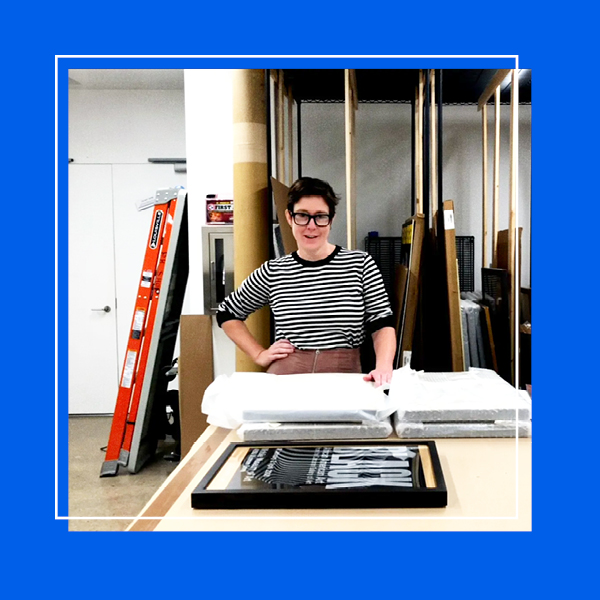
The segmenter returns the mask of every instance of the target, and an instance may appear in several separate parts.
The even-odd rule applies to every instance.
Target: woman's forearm
[[[255,362],[257,358],[265,349],[253,336],[244,322],[239,320],[230,320],[224,322],[222,325],[222,329],[231,340],[245,353]]]
[[[383,327],[373,333],[372,337],[376,359],[376,367],[378,370],[385,369],[383,370],[393,369],[393,362],[396,350],[396,337],[394,327]]]
[[[222,327],[228,337],[258,365],[266,368],[274,361],[285,358],[294,352],[294,347],[288,340],[279,340],[266,349],[255,339],[243,321],[235,320],[230,320],[223,323]]]
[[[396,348],[396,339],[394,327],[383,327],[372,334],[374,350],[376,357],[376,364],[374,369],[364,377],[364,381],[373,381],[376,388],[377,387],[391,382],[393,371],[393,364]]]

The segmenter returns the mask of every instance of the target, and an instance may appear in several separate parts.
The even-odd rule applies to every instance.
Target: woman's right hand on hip
[[[294,346],[288,341],[283,339],[274,343],[267,349],[260,352],[254,359],[255,363],[263,367],[268,367],[273,362],[287,357],[294,352]]]

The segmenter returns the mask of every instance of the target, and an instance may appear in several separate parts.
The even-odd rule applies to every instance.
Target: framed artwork
[[[231,443],[192,493],[191,500],[193,509],[300,508],[353,508],[444,507],[447,503],[447,491],[436,447],[434,441],[355,441],[327,443],[303,442],[267,444],[257,443]]]

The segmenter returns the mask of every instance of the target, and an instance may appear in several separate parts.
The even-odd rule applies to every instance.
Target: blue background
[[[490,6],[488,14],[482,7],[372,5],[370,13],[341,4],[308,3],[292,6],[269,3],[224,8],[148,3],[139,6],[108,3],[93,5],[67,3],[4,13],[2,162],[4,179],[4,337],[5,395],[3,509],[8,555],[3,561],[5,580],[19,587],[18,597],[34,597],[56,588],[65,597],[152,596],[317,597],[337,595],[356,598],[447,595],[465,598],[530,597],[534,591],[547,597],[590,596],[598,552],[587,547],[594,540],[598,522],[594,462],[598,393],[595,377],[597,366],[598,312],[593,260],[599,256],[596,175],[598,128],[595,112],[597,36],[585,4],[570,3],[570,12]],[[84,55],[312,54],[419,55],[470,55],[519,54],[519,67],[533,69],[532,279],[535,332],[533,339],[533,376],[535,391],[533,533],[348,533],[164,534],[68,533],[66,521],[54,521],[54,382],[55,378],[54,293],[54,54]],[[66,514],[66,370],[59,371],[61,482],[59,513]],[[368,62],[368,67],[439,68],[509,67],[504,63],[481,64],[463,60],[453,65],[434,61]],[[134,60],[64,60],[63,68],[141,68]],[[66,184],[66,104],[60,105],[59,175]],[[189,67],[188,62],[145,59],[144,68]],[[59,280],[59,320],[66,324],[66,279]],[[234,67],[287,67],[289,62],[236,61]],[[66,196],[59,197],[59,242],[64,245]],[[360,67],[363,61],[319,62],[317,67]],[[60,364],[66,364],[65,329],[59,342]],[[68,87],[63,72],[58,91],[63,100]],[[59,267],[66,273],[66,247],[62,246]]]

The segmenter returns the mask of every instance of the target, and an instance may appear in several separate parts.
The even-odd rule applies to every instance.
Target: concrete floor
[[[156,457],[148,463],[136,474],[130,474],[125,467],[120,467],[117,475],[113,477],[98,477],[106,454],[102,449],[107,446],[112,420],[111,416],[70,416],[69,421],[69,531],[124,531],[134,516],[139,513],[158,488],[179,463],[165,460],[165,456],[176,450],[176,442],[170,437],[163,441],[159,441]],[[83,519],[73,517],[93,517]],[[109,517],[127,517],[117,519]]]

